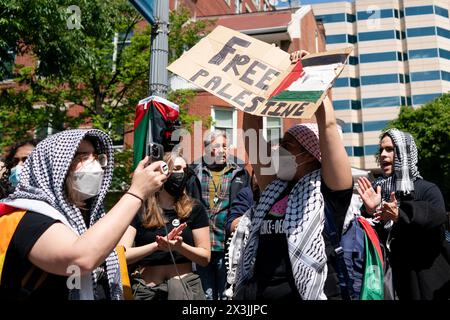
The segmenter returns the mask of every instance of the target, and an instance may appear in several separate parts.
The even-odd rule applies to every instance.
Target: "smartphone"
[[[147,154],[150,158],[152,163],[153,162],[157,161],[161,161],[163,160],[164,152],[164,147],[160,144],[151,142],[151,143],[148,144],[147,149]]]

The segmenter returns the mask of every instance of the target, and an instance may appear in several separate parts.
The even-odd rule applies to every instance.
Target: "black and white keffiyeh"
[[[322,234],[324,223],[324,199],[320,191],[321,181],[320,169],[310,173],[299,180],[289,194],[285,218],[283,224],[283,228],[286,234],[291,265],[296,286],[301,297],[305,300],[325,300],[324,286],[327,275],[327,260],[324,240]],[[260,231],[263,219],[289,184],[285,181],[277,179],[267,186],[263,192],[255,209],[251,223],[249,237],[237,269],[236,292],[240,286],[244,286],[253,276]]]
[[[373,187],[376,191],[377,186],[381,186],[382,199],[385,201],[390,201],[390,196],[391,192],[401,193],[406,195],[414,192],[414,181],[417,179],[422,179],[418,170],[417,164],[418,162],[418,151],[414,139],[409,133],[403,132],[394,128],[387,131],[385,134],[391,138],[393,142],[395,152],[393,174],[388,177],[380,177],[373,182]]]
[[[103,201],[111,183],[113,171],[113,153],[112,142],[108,135],[99,130],[93,129],[84,130],[80,129],[62,131],[47,138],[37,145],[26,161],[25,166],[21,174],[20,181],[14,192],[4,201],[14,203],[31,203],[41,203],[45,206],[50,206],[63,216],[61,220],[67,224],[79,235],[83,234],[86,230],[104,216]],[[90,214],[89,227],[84,221],[81,211],[74,205],[67,202],[64,189],[66,176],[76,152],[82,140],[89,137],[94,143],[94,148],[98,154],[106,154],[108,160],[105,169],[100,193],[93,199]],[[122,288],[117,254],[114,250],[106,259],[106,270],[110,287],[111,299],[122,299]],[[92,292],[86,295],[76,289],[71,289],[69,295],[70,299],[94,298]],[[95,291],[97,279],[95,271],[92,275],[92,287]]]

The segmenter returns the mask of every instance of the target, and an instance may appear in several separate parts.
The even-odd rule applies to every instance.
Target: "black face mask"
[[[176,198],[178,198],[183,194],[187,181],[187,174],[186,174],[182,172],[175,172],[170,175],[170,176],[164,184],[164,190],[165,190],[172,196]]]

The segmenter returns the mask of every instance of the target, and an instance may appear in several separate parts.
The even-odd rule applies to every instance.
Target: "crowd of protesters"
[[[111,183],[114,159],[112,142],[108,135],[96,129],[62,131],[41,141],[30,140],[14,146],[3,160],[1,181],[0,226],[2,233],[0,248],[0,299],[62,299],[211,300],[233,299],[242,300],[273,300],[286,299],[309,300],[343,299],[337,255],[325,226],[326,212],[330,212],[332,221],[340,237],[352,197],[354,184],[350,163],[340,135],[331,100],[327,96],[315,113],[316,123],[302,123],[290,127],[276,147],[271,146],[272,160],[269,164],[253,163],[247,166],[228,152],[229,141],[225,132],[213,131],[204,139],[204,155],[189,165],[178,147],[165,154],[163,161],[152,162],[146,156],[134,171],[130,188],[106,214],[103,203]],[[417,168],[418,151],[411,135],[392,128],[381,136],[379,160],[382,176],[371,182],[366,178],[359,178],[357,191],[362,200],[361,215],[371,223],[384,250],[383,259],[391,275],[384,280],[391,299],[450,299],[450,245],[445,238],[446,212],[442,195],[438,187],[422,178]],[[244,129],[262,129],[262,117],[244,114]],[[244,234],[243,242],[235,240],[238,233]],[[68,281],[78,272],[78,283]],[[233,257],[226,254],[232,246]],[[230,262],[237,251],[238,260]],[[298,52],[292,59],[300,58]]]

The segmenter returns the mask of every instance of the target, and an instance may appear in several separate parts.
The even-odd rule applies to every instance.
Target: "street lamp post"
[[[155,22],[152,26],[151,44],[149,84],[149,95],[154,95],[166,98],[168,87],[168,74],[166,68],[168,64],[168,40],[169,8],[169,1],[165,0],[155,0]]]

